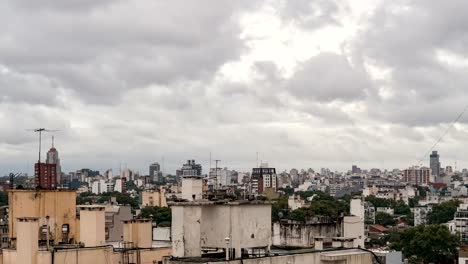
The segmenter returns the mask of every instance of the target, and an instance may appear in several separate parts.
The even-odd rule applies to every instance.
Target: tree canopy
[[[167,207],[149,206],[142,208],[139,216],[143,218],[150,218],[157,223],[158,226],[171,226],[171,209]]]
[[[433,206],[432,211],[428,214],[427,219],[429,224],[440,224],[445,223],[454,219],[454,216],[460,203],[460,201],[456,200],[451,200],[449,201],[443,202],[437,205]]]
[[[109,201],[111,197],[116,197],[117,203],[120,204],[125,205],[129,205],[133,208],[138,208],[139,204],[138,198],[132,198],[129,194],[116,192],[108,192],[101,194],[100,197],[97,202],[100,203],[108,202]]]
[[[384,212],[377,212],[375,216],[375,223],[384,226],[393,226],[397,223],[396,222],[392,215],[389,214]]]
[[[442,225],[419,225],[421,226],[414,227],[398,232],[391,234],[389,240],[392,249],[402,251],[404,256],[410,259],[411,263],[435,263],[446,264],[453,263],[456,258],[459,241],[456,235],[452,235],[446,226]]]

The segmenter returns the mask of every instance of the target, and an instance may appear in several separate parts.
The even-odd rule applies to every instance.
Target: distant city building
[[[429,183],[430,171],[430,169],[426,167],[421,167],[415,166],[404,170],[403,179],[404,182],[407,182],[413,185],[418,185],[423,184],[425,185]]]
[[[351,173],[354,174],[361,174],[361,169],[356,165],[352,165],[352,168]]]
[[[52,137],[52,145],[48,152],[47,151],[46,164],[55,164],[56,166],[56,186],[60,185],[62,181],[62,175],[60,161],[59,154],[55,147],[54,146],[54,137]]]
[[[262,193],[268,188],[272,188],[275,192],[277,189],[277,180],[276,169],[274,168],[270,168],[269,169],[268,164],[265,163],[260,166],[260,168],[253,168],[252,171],[252,175],[251,180],[252,178],[251,187],[252,193]]]
[[[202,168],[201,164],[197,164],[196,165],[195,160],[187,160],[187,163],[183,165],[181,169],[177,171],[177,176],[182,177],[201,177],[202,175]]]
[[[453,174],[453,170],[452,166],[446,166],[446,167],[445,171],[447,175],[449,175]]]
[[[122,193],[126,192],[127,186],[127,178],[123,177],[120,177],[115,179],[114,191],[117,192]]]
[[[43,189],[56,189],[57,185],[57,173],[56,164],[39,163],[35,163],[35,177],[36,187]]]
[[[142,201],[142,207],[149,206],[167,207],[167,204],[165,194],[165,190],[161,188],[160,190],[150,190],[144,191],[141,193]]]
[[[439,155],[437,151],[432,151],[432,154],[430,154],[430,163],[431,175],[436,176],[434,177],[439,177],[440,175],[440,167],[441,167],[439,159]]]
[[[131,220],[133,217],[130,206],[118,205],[114,203],[107,204],[105,208],[105,237],[106,241],[120,241],[122,238],[124,222],[122,221]]]
[[[461,242],[468,242],[468,204],[460,204],[458,208],[454,218],[455,224],[455,231],[459,234]]]
[[[227,168],[221,169],[223,168],[211,168],[209,173],[208,184],[214,186],[214,190],[220,187],[225,186],[231,185],[232,180],[234,172],[235,171],[228,170]]]
[[[161,168],[159,163],[155,162],[149,166],[149,175],[152,179],[153,181],[158,183],[162,181],[163,179],[162,180],[163,174],[162,176]]]

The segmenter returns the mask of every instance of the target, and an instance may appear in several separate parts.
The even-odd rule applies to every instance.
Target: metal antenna
[[[218,162],[222,161],[220,160],[215,160],[215,168],[216,166],[215,170],[216,174],[215,178],[216,180],[215,179],[216,184],[215,186],[217,190],[218,180]]]
[[[60,130],[53,130],[42,128],[37,128],[35,129],[28,129],[28,131],[32,131],[39,134],[39,142],[38,159],[38,177],[37,177],[39,180],[41,173],[41,165],[40,167],[41,159],[41,150],[42,136],[42,132],[55,132]]]

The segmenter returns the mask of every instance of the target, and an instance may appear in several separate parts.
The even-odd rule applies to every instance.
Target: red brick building
[[[56,189],[57,185],[57,169],[56,164],[36,163],[35,166],[35,173],[36,187],[43,189]]]

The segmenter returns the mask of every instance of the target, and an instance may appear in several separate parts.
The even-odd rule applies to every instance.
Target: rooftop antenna
[[[259,165],[258,161],[259,159],[259,154],[260,153],[256,152],[256,166],[258,169]]]
[[[19,175],[20,177],[22,173],[10,173],[9,175],[10,179],[9,186],[10,186],[10,190],[13,190],[14,188],[14,178],[18,177]]]
[[[215,167],[216,166],[215,170],[216,174],[215,179],[216,184],[215,187],[217,190],[218,180],[218,162],[222,161],[220,160],[215,160],[215,165],[216,163]]]
[[[40,178],[41,172],[41,165],[40,167],[41,159],[41,152],[42,134],[44,132],[55,132],[60,130],[52,130],[44,128],[37,128],[35,129],[28,129],[28,131],[32,131],[39,134],[39,141],[38,158],[38,173],[37,178]]]

